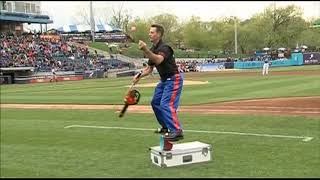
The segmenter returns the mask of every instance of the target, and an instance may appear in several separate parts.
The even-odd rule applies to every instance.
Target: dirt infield
[[[197,72],[193,72],[185,73],[185,77],[187,78],[191,77],[191,78],[207,76],[222,77],[228,76],[226,77],[235,76],[254,76],[261,75],[261,71],[251,71],[235,70],[231,70],[229,71],[221,71],[203,72],[199,73]],[[270,69],[269,72],[269,76],[277,75],[278,76],[298,75],[309,76],[320,75],[320,73],[319,69],[315,70],[294,71],[273,71],[273,69]]]
[[[183,85],[196,85],[207,84],[210,82],[206,81],[200,81],[188,80],[184,80]],[[138,84],[134,87],[154,87],[159,83],[157,82],[153,83],[150,83]],[[126,85],[128,86],[124,86],[126,87],[130,87],[130,85]]]
[[[178,112],[186,113],[199,114],[243,114],[266,115],[271,115],[301,116],[316,117],[320,117],[320,96],[315,96],[313,97],[293,97],[283,98],[261,99],[245,100],[228,102],[208,104],[197,105],[189,106],[180,106]],[[117,114],[124,105],[90,105],[68,104],[1,104],[1,108],[9,108],[32,109],[105,109],[114,110]],[[136,105],[132,106],[129,106],[127,113],[152,113],[152,108],[148,105]]]

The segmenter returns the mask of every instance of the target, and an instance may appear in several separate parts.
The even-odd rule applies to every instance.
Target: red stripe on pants
[[[178,74],[176,74],[174,85],[174,90],[171,97],[169,105],[171,113],[172,118],[174,122],[175,127],[176,129],[180,129],[180,128],[177,116],[176,111],[174,107],[174,103],[176,98],[177,92],[179,88],[180,75]]]

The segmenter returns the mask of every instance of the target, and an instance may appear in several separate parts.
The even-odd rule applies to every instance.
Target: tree
[[[288,46],[289,46],[288,42],[285,42],[287,38],[288,38],[293,35],[287,32],[289,25],[294,24],[297,18],[301,19],[302,13],[300,8],[296,6],[292,5],[289,5],[291,6],[276,8],[276,9],[270,6],[271,7],[266,8],[266,9],[262,16],[262,22],[265,23],[267,30],[268,28],[271,32],[267,34],[266,40],[267,46],[272,47],[283,46],[281,47]]]
[[[90,10],[89,8],[85,8],[80,6],[79,5],[76,12],[74,17],[73,15],[73,18],[76,23],[76,24],[89,25],[90,25]],[[100,24],[107,23],[107,21],[105,20],[109,19],[107,13],[105,13],[104,9],[97,7],[99,8],[94,8],[94,16],[96,24]]]
[[[90,25],[90,16],[89,9],[87,8],[81,8],[79,7],[76,13],[76,16],[73,16],[76,22],[76,24]]]
[[[301,32],[301,33],[298,39],[297,38],[297,43],[301,45],[307,45],[311,50],[313,46],[314,49],[320,49],[320,28],[314,28],[310,27],[312,28],[307,28]]]
[[[266,31],[263,25],[261,25],[259,21],[260,21],[259,17],[254,17],[250,19],[243,22],[240,22],[240,24],[238,27],[238,43],[241,53],[252,53],[256,50],[260,50],[266,46],[264,42],[266,36],[268,32],[269,31]]]
[[[132,32],[128,32],[128,33],[137,44],[138,40],[141,40],[147,43],[149,42],[149,38],[148,34],[149,32],[150,22],[147,20],[139,18],[137,18],[130,22],[129,25],[130,27],[134,26],[136,27],[136,31]]]
[[[192,16],[190,20],[186,24],[183,33],[185,44],[190,48],[199,48],[201,49],[206,47],[205,43],[204,42],[206,38],[205,35],[202,24],[200,17],[194,16]]]
[[[185,24],[182,22],[177,25],[177,29],[172,32],[173,34],[173,38],[175,42],[174,46],[173,47],[177,48],[181,48],[183,44],[184,40],[184,38],[183,29],[185,28]]]
[[[206,26],[206,29],[208,49],[217,51],[222,49],[223,41],[223,33],[224,29],[223,26],[223,22],[215,21],[210,21],[212,22],[208,22]]]
[[[263,13],[258,13],[253,16],[239,27],[239,43],[241,51],[244,52],[255,50],[260,50],[264,47],[269,47],[275,49],[282,47],[293,47],[297,42],[302,31],[306,28],[306,24],[301,16],[301,12],[299,8],[295,6],[289,6],[281,8],[275,9],[271,7],[267,7]]]
[[[161,14],[153,17],[150,19],[150,24],[158,24],[163,26],[164,30],[164,36],[163,38],[165,42],[171,45],[174,45],[176,42],[175,34],[173,33],[177,32],[178,28],[178,17],[174,15],[166,13],[165,14]]]
[[[130,15],[128,10],[123,8],[123,4],[122,4],[117,8],[112,8],[112,14],[110,24],[111,25],[117,28],[121,29],[126,33],[128,33],[129,29],[129,22],[131,19],[131,15]]]

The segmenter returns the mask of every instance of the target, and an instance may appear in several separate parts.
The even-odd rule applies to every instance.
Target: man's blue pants
[[[156,117],[159,123],[162,127],[167,128],[172,132],[182,129],[181,124],[178,118],[177,113],[177,109],[179,105],[180,96],[182,91],[184,76],[183,78],[183,73],[178,73],[180,74],[176,74],[169,78],[164,82],[160,81],[156,87],[155,90],[153,98],[151,102],[152,107]]]

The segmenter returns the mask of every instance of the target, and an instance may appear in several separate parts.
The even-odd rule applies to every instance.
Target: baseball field
[[[271,68],[268,76],[262,76],[260,70],[247,70],[199,73],[185,73],[185,85],[183,89],[178,115],[185,131],[183,142],[199,141],[213,145],[213,161],[168,168],[161,168],[152,164],[150,157],[149,147],[159,145],[159,136],[151,131],[159,126],[151,110],[150,103],[154,89],[154,84],[159,80],[158,75],[147,77],[136,87],[142,95],[138,105],[130,106],[123,119],[117,117],[123,105],[123,99],[132,78],[97,79],[51,83],[12,85],[1,85],[1,177],[320,177],[320,64],[312,66],[298,66],[282,68]]]

